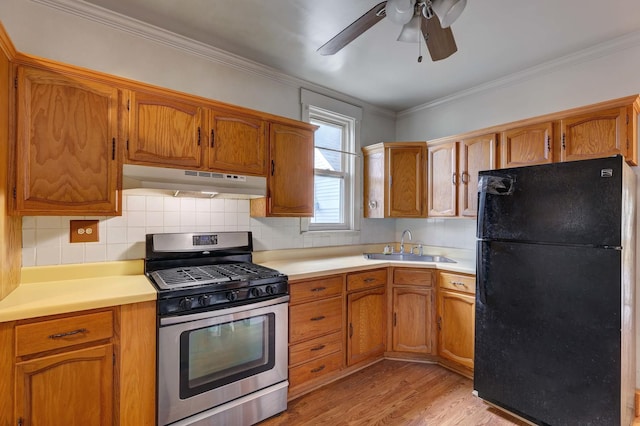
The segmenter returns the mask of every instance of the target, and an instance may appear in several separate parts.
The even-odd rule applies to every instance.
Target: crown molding
[[[526,69],[452,94],[396,113],[398,118],[424,110],[432,108],[479,93],[494,89],[511,85],[542,75],[551,73],[566,67],[572,66],[612,54],[616,52],[640,45],[640,32],[634,32],[587,48],[570,54]]]
[[[377,114],[395,119],[397,114],[393,111],[371,104],[324,86],[313,83],[303,79],[291,76],[268,66],[242,57],[229,52],[141,21],[81,0],[30,0],[36,3],[83,18],[152,42],[167,46],[221,65],[262,77],[289,86],[298,88],[302,87],[322,93],[350,103],[362,104],[363,108]]]

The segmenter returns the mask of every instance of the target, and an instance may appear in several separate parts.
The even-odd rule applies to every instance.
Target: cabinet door
[[[468,217],[475,217],[477,214],[478,172],[482,170],[488,170],[495,169],[496,165],[496,160],[497,134],[486,135],[462,140],[459,145],[459,165],[460,177],[458,183],[458,215]]]
[[[385,286],[374,289],[352,293],[347,296],[348,300],[348,329],[347,360],[348,366],[362,361],[380,356],[384,353],[386,346],[386,321],[385,311],[386,299]]]
[[[117,190],[121,171],[120,162],[119,113],[122,93],[117,88],[91,80],[30,67],[18,67],[17,109],[16,178],[16,207],[17,213],[51,215],[119,214],[121,193]]]
[[[364,178],[363,186],[364,190],[363,199],[364,203],[363,210],[363,216],[366,218],[384,218],[384,195],[385,181],[384,158],[384,150],[367,151],[363,148],[364,156],[363,162]]]
[[[508,130],[503,132],[501,140],[502,151],[501,160],[501,167],[504,168],[525,166],[539,164],[544,164],[553,162],[552,148],[553,136],[553,126],[551,122],[542,123]]]
[[[200,105],[182,100],[149,93],[133,92],[130,99],[129,136],[127,155],[127,162],[163,166],[191,168],[199,168],[202,164],[203,127],[205,111]]]
[[[628,148],[627,129],[627,115],[626,106],[582,115],[561,120],[562,147],[561,154],[561,161],[570,161],[604,157],[618,154],[626,156]]]
[[[17,424],[60,426],[111,426],[113,413],[113,346],[109,344],[21,362],[16,365],[16,421],[23,420]]]
[[[266,124],[262,119],[219,111],[213,111],[211,129],[209,134],[208,165],[209,169],[230,173],[235,173],[265,176],[267,167]]]
[[[428,191],[428,216],[439,216],[448,217],[456,215],[457,185],[458,180],[457,161],[457,142],[448,143],[432,146],[428,148],[428,173],[429,177],[428,182],[429,187]]]
[[[270,127],[270,172],[267,179],[268,191],[268,199],[267,216],[313,217],[314,186],[314,165],[313,161],[314,147],[314,138],[311,130],[280,124],[272,123]]]
[[[474,346],[475,296],[447,291],[440,291],[438,298],[438,355],[452,361],[469,368],[473,368],[474,356]]]
[[[429,288],[409,287],[393,287],[392,345],[393,351],[431,354],[433,350],[433,321],[434,317],[433,300],[433,290]]]
[[[385,197],[387,217],[425,217],[425,208],[424,204],[425,194],[425,149],[422,144],[414,147],[400,146],[396,147],[392,146],[386,147],[386,154],[388,181]]]

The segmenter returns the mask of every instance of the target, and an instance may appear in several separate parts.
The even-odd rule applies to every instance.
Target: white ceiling
[[[401,28],[385,18],[334,56],[321,56],[315,50],[380,1],[373,0],[86,0],[85,1],[268,66],[284,73],[346,94],[375,105],[397,111],[433,101],[531,68],[640,31],[640,0],[469,0],[463,15],[451,26],[459,51],[447,59],[433,63],[422,44],[424,60],[418,64],[418,45],[395,42]]]

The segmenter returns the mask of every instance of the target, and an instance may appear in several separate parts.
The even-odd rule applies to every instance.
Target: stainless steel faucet
[[[412,236],[410,230],[408,229],[404,229],[401,236],[400,251],[401,255],[402,254],[405,252],[404,247],[404,240],[405,234],[408,234],[409,238],[409,242],[410,241],[412,240]]]

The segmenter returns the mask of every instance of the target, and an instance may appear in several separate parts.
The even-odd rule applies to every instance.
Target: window
[[[319,126],[315,134],[314,165],[314,215],[311,220],[309,229],[352,229],[352,220],[351,216],[353,200],[351,195],[353,191],[352,177],[355,163],[355,158],[353,144],[354,137],[353,133],[354,120],[350,118],[316,108],[310,107],[309,115],[311,124]]]
[[[358,126],[362,113],[360,108],[319,94],[302,89],[303,109],[306,121],[319,127],[315,132],[314,167],[314,215],[301,229],[310,231],[347,230],[358,230],[358,216],[355,211],[358,184],[356,173],[358,162]]]

